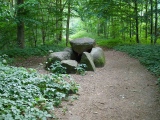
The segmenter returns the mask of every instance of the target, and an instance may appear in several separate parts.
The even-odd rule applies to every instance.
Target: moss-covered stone
[[[103,67],[105,65],[106,61],[104,53],[105,52],[101,49],[103,48],[97,47],[95,48],[93,48],[91,52],[91,54],[93,58],[94,63],[96,67]]]

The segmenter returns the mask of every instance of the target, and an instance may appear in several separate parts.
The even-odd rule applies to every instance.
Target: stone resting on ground
[[[55,61],[61,61],[62,65],[63,66],[67,68],[67,73],[76,73],[76,72],[75,68],[79,65],[77,64],[86,64],[87,66],[86,70],[89,71],[95,71],[96,67],[102,67],[104,66],[106,61],[103,49],[99,47],[95,47],[96,43],[94,39],[88,38],[80,38],[70,41],[71,48],[65,48],[64,51],[58,52],[53,52],[49,54],[47,61],[46,68],[49,68],[52,63],[53,65]]]

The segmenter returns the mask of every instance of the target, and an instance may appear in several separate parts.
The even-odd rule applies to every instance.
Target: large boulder
[[[63,50],[70,53],[70,59],[72,60],[76,60],[77,56],[77,55],[73,50],[72,48],[67,47]]]
[[[70,53],[65,51],[61,52],[56,52],[50,53],[50,55],[48,57],[46,65],[46,68],[50,67],[50,65],[56,61],[59,61],[66,60],[70,59]]]
[[[70,41],[71,46],[74,51],[79,54],[82,54],[84,52],[90,52],[91,50],[95,45],[96,44],[94,39],[88,38],[80,38]]]
[[[93,59],[90,53],[87,52],[83,52],[80,63],[82,64],[86,64],[87,66],[86,70],[89,71],[95,71],[95,66],[93,60]]]
[[[93,58],[94,63],[96,67],[103,67],[104,66],[106,61],[105,59],[104,50],[103,52],[102,48],[98,47],[96,47],[92,49],[91,54]]]
[[[69,73],[67,74],[72,73],[76,73],[76,69],[78,65],[78,62],[74,60],[62,60],[61,63],[62,66],[65,67],[66,67],[66,73]]]

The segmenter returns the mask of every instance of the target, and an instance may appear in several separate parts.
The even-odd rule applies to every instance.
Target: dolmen
[[[64,51],[56,52],[51,52],[48,57],[47,60],[46,68],[48,68],[57,61],[61,61],[61,65],[65,67],[66,67],[66,71],[68,74],[71,73],[76,73],[76,68],[78,65],[79,64],[86,64],[87,66],[86,71],[95,71],[96,69],[97,68],[102,67],[104,66],[106,62],[104,52],[102,48],[98,47],[96,47],[96,43],[94,39],[90,38],[77,38],[79,39],[71,40],[70,42],[71,48],[68,47],[63,50]]]

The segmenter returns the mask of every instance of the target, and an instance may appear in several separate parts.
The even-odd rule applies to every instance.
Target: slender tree
[[[21,6],[24,2],[24,0],[17,0],[17,7],[18,5],[17,12],[17,16],[18,20],[17,25],[17,39],[18,45],[20,48],[24,48],[25,47],[24,32],[24,23],[23,18],[24,8]]]
[[[148,0],[146,0],[145,5],[145,17],[144,15],[145,19],[145,37],[147,40],[148,34]]]
[[[150,30],[151,40],[151,44],[153,44],[153,0],[150,0],[150,7],[151,9],[150,14],[151,18],[149,19],[151,19],[150,24]]]
[[[63,15],[62,17],[63,13],[62,2],[62,0],[56,0],[56,42],[58,42],[62,40],[62,27]]]
[[[68,0],[68,9],[67,18],[66,31],[66,46],[68,46],[69,38],[69,29],[70,25],[69,27],[70,23],[71,7],[71,0]]]
[[[139,19],[138,12],[138,0],[133,1],[135,2],[134,5],[135,3],[135,8],[134,9],[135,13],[135,17],[136,29],[136,42],[139,43],[140,43],[139,36],[139,26],[138,17]]]
[[[157,0],[155,0],[155,33],[154,37],[155,35],[154,40],[154,44],[156,44],[158,35],[157,36],[158,29],[157,31],[158,27],[158,4]]]

